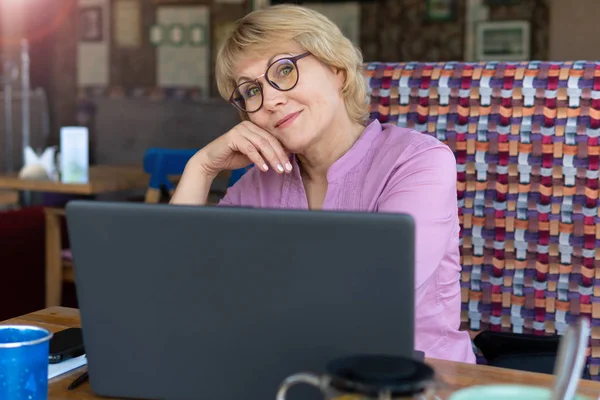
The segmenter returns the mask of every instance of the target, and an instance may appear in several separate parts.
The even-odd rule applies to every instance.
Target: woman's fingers
[[[250,123],[247,126],[249,133],[247,137],[259,150],[264,155],[275,170],[280,173],[291,171],[292,167],[287,154],[278,140],[269,133],[255,125]]]
[[[267,171],[269,169],[264,159],[261,155],[261,153],[253,143],[246,137],[241,135],[236,138],[235,146],[239,152],[247,156],[254,165],[263,171]]]
[[[281,162],[274,148],[267,139],[253,132],[246,133],[246,138],[253,144],[276,172],[281,173],[285,172],[285,164]]]

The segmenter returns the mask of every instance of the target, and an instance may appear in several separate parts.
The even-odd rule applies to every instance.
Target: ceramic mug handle
[[[299,384],[307,384],[315,387],[322,390],[322,380],[320,376],[310,373],[300,373],[289,376],[285,379],[281,384],[278,391],[276,399],[279,400],[285,400],[287,391],[293,386]]]

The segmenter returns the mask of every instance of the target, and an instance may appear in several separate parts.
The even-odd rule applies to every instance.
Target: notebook
[[[49,364],[48,369],[48,378],[49,380],[55,377],[59,376],[82,366],[87,364],[87,359],[85,353],[84,355],[63,361],[59,363],[53,364]]]

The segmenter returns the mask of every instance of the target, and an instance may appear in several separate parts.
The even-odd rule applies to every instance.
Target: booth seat
[[[498,331],[545,336],[563,334],[568,325],[582,315],[591,319],[592,331],[588,352],[588,366],[592,379],[599,380],[600,352],[600,255],[597,249],[600,237],[600,220],[598,204],[600,113],[600,61],[550,62],[515,62],[369,63],[364,66],[369,89],[371,117],[380,121],[414,129],[436,137],[453,149],[456,159],[458,210],[461,224],[462,304],[462,328],[470,331],[472,337],[483,331]]]

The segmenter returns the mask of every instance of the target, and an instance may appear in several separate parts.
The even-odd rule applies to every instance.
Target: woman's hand
[[[174,194],[170,204],[205,205],[211,185],[216,176],[223,170],[232,170],[245,167],[252,163],[263,172],[271,168],[279,173],[289,173],[292,169],[288,156],[280,142],[268,132],[249,121],[244,121],[197,152],[188,162]]]
[[[197,164],[202,168],[207,177],[216,177],[222,170],[232,170],[245,167],[252,163],[263,172],[271,168],[279,173],[289,172],[293,169],[286,152],[280,142],[271,134],[249,121],[243,121],[226,133],[210,143],[193,156],[197,159]]]

